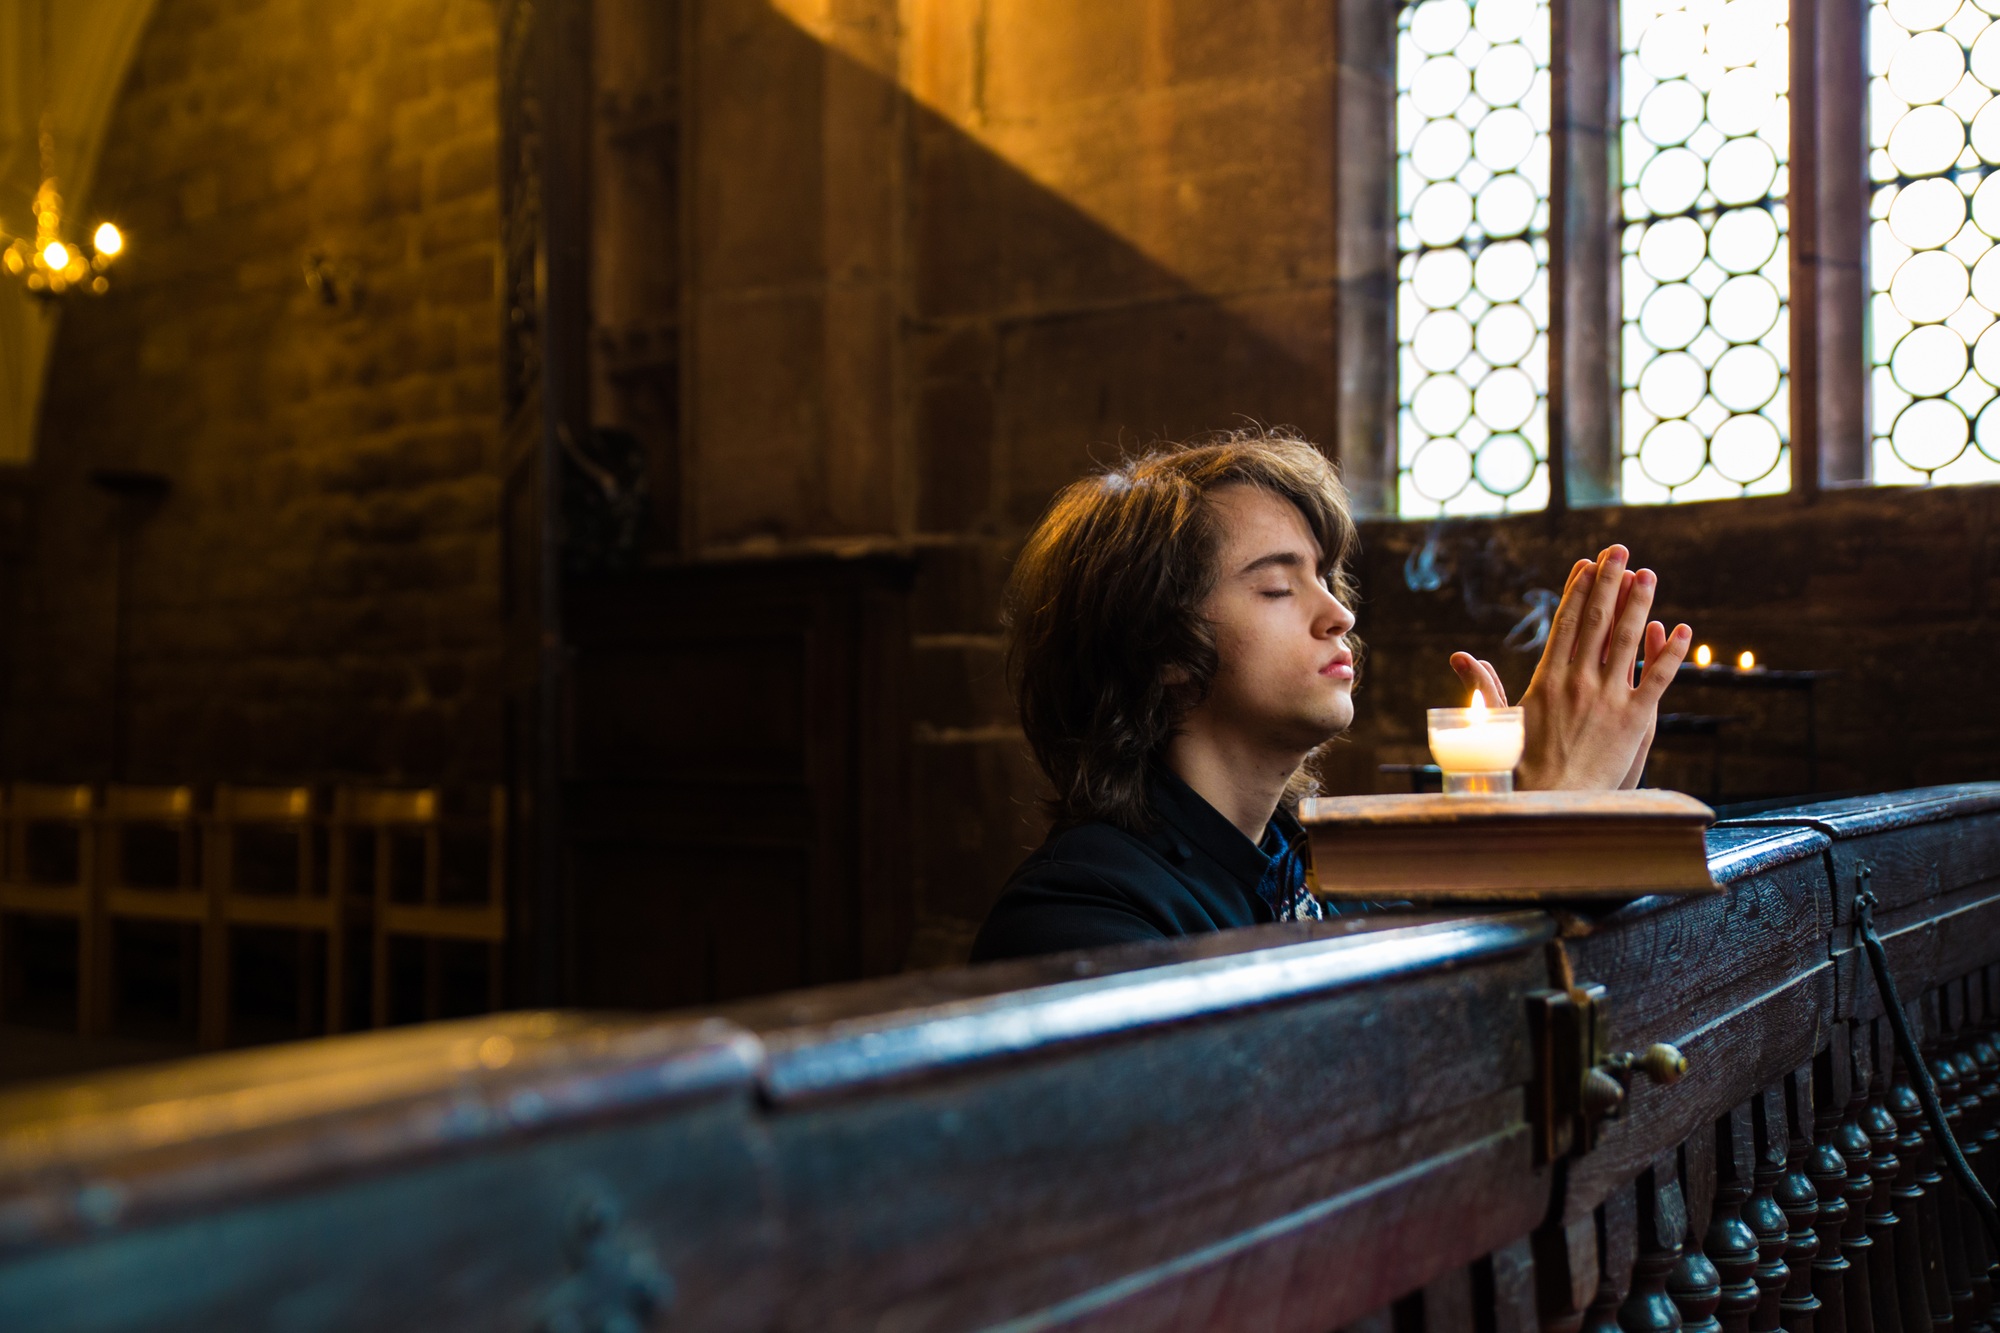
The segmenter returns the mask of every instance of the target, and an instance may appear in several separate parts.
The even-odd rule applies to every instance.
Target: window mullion
[[[1618,6],[1601,0],[1553,0],[1553,149],[1551,275],[1551,505],[1583,506],[1613,503],[1618,499],[1621,316],[1617,203],[1618,99]]]

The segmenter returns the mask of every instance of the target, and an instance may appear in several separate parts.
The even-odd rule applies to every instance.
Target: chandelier
[[[48,301],[80,288],[101,296],[110,287],[106,272],[123,248],[123,236],[109,220],[98,225],[87,244],[67,240],[55,169],[55,143],[51,122],[48,78],[50,30],[48,0],[43,0],[41,11],[41,71],[42,111],[39,127],[40,183],[33,200],[34,236],[10,236],[0,226],[0,265],[35,297]]]

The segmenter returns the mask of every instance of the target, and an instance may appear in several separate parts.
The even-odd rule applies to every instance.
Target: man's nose
[[[1323,633],[1329,636],[1339,636],[1351,630],[1356,622],[1356,617],[1331,591],[1324,593],[1324,602],[1318,621]]]

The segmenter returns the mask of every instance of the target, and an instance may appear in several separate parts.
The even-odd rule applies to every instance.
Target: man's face
[[[1352,722],[1353,657],[1344,639],[1355,619],[1320,579],[1322,552],[1302,514],[1288,501],[1258,487],[1238,484],[1219,488],[1208,497],[1223,531],[1216,586],[1202,607],[1213,628],[1220,661],[1210,693],[1198,711],[1208,713],[1210,722],[1254,745],[1306,752],[1347,728]]]

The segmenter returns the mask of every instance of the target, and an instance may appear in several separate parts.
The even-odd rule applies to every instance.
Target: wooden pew
[[[2000,1175],[2000,783],[1802,807],[1713,831],[1710,861],[1726,895],[1578,912],[1348,918],[798,992],[701,1015],[516,1014],[225,1055],[0,1095],[0,1327],[47,1329],[1224,1329],[1429,1331],[1775,1329],[1871,1333],[1972,1333],[1996,1300],[1987,1253],[1898,1076],[1848,910],[1864,862],[1899,983],[1979,1169]],[[1689,1060],[1678,1082],[1631,1079],[1618,1117],[1586,1124],[1551,1100],[1563,1008],[1580,994],[1611,1052],[1671,1041]]]

